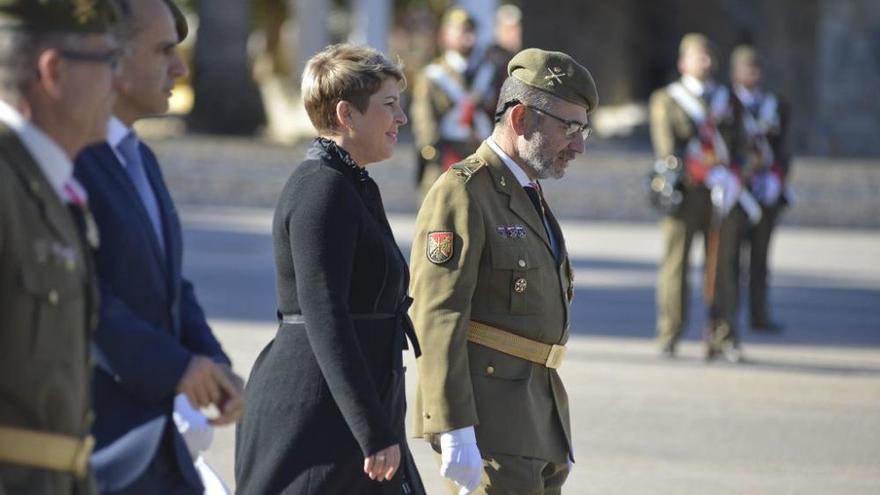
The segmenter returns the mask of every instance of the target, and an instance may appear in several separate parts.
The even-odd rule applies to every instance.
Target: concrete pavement
[[[564,493],[575,494],[880,494],[880,245],[880,231],[782,228],[774,251],[774,299],[777,317],[790,325],[785,335],[773,337],[742,333],[748,365],[703,364],[698,339],[702,318],[697,301],[699,275],[694,271],[694,314],[678,360],[658,360],[653,343],[653,289],[660,237],[654,224],[562,222],[576,269],[577,290],[570,348],[561,372],[571,398],[576,464]],[[186,232],[185,272],[191,278],[219,336],[240,372],[246,375],[257,353],[274,335],[274,292],[269,209],[181,208]],[[233,430],[219,429],[207,458],[229,484],[233,481]],[[432,454],[419,439],[411,443],[430,494],[444,493]],[[413,229],[413,216],[399,214],[391,219],[399,244],[408,253]],[[412,356],[408,356],[410,398],[416,381]]]

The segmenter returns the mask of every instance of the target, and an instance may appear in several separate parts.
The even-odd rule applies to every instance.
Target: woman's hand
[[[389,480],[393,478],[400,464],[401,456],[399,444],[395,444],[365,458],[364,465],[364,471],[371,479],[379,481]]]

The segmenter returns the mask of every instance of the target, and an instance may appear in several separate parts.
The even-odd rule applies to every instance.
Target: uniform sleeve
[[[652,95],[650,99],[649,109],[650,117],[650,131],[651,139],[656,158],[664,158],[675,153],[675,138],[673,126],[668,114],[670,99],[662,90],[657,90]]]
[[[350,317],[348,303],[360,221],[364,212],[355,201],[354,192],[342,176],[314,184],[296,200],[300,206],[292,208],[286,222],[296,280],[297,297],[305,322],[305,328],[312,351],[333,398],[365,457],[400,441],[392,432],[390,422],[381,404],[378,390],[371,378]]]
[[[423,433],[438,433],[477,424],[478,420],[469,369],[466,334],[471,311],[471,302],[477,282],[480,261],[485,243],[485,237],[482,213],[475,199],[469,193],[463,179],[447,172],[435,185],[427,196],[419,212],[411,256],[412,285],[411,290],[414,300],[412,314],[415,328],[423,353],[417,360]],[[435,263],[428,259],[428,235],[437,232],[452,232],[453,250],[447,262]]]

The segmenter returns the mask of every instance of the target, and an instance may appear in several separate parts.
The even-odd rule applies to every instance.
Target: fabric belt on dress
[[[410,342],[416,357],[420,356],[421,352],[417,337],[412,323],[407,312],[413,301],[408,295],[402,302],[396,313],[349,313],[349,317],[353,320],[378,320],[397,319],[399,325]],[[305,325],[305,320],[302,314],[283,314],[279,312],[278,315],[279,322],[283,324],[300,325]]]
[[[89,459],[95,442],[91,435],[82,438],[63,434],[4,426],[0,426],[0,462],[70,473],[81,479],[88,474]]]
[[[561,366],[566,349],[564,345],[542,343],[487,324],[469,320],[468,327],[468,340],[472,342],[515,357],[539,364],[551,369],[557,369]]]

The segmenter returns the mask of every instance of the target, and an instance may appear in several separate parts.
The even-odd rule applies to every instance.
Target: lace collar
[[[359,166],[347,151],[342,148],[335,142],[329,139],[322,137],[317,137],[313,143],[326,153],[332,159],[338,162],[348,169],[349,172],[356,181],[363,182],[367,181],[370,177],[366,169]]]

